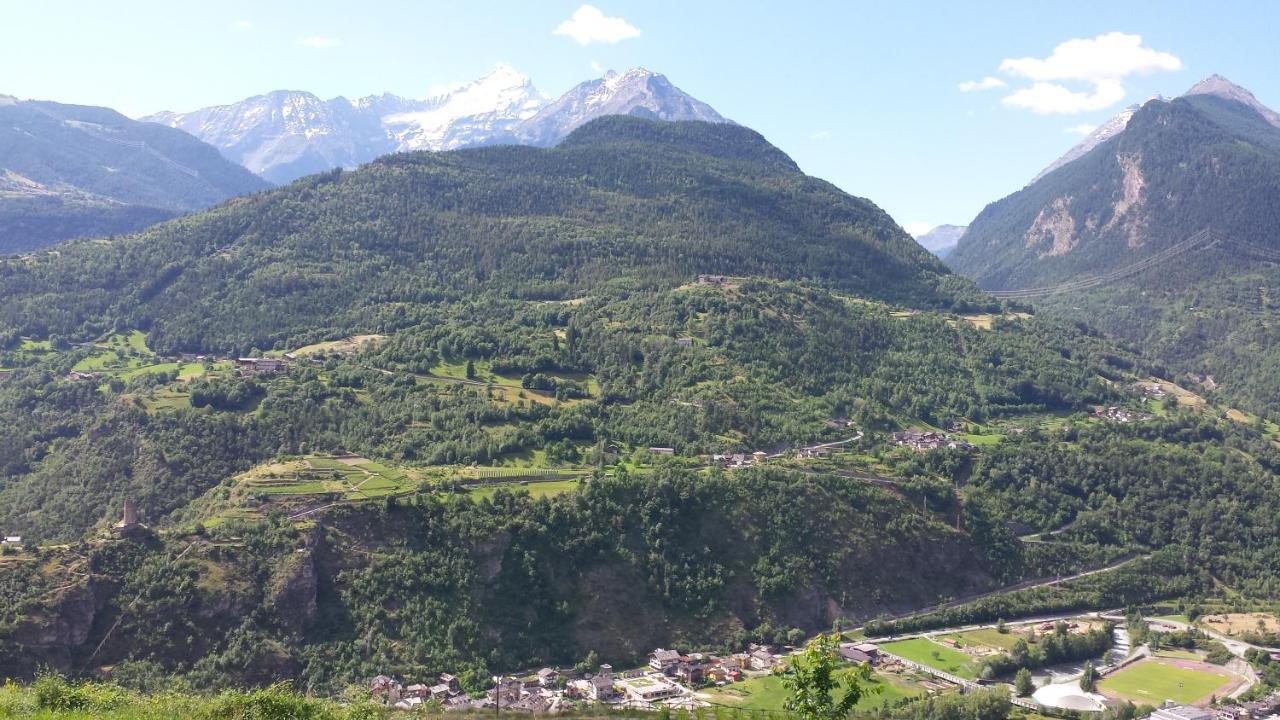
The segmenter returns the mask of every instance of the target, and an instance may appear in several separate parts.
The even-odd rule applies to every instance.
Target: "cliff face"
[[[27,678],[42,664],[73,674],[142,659],[216,683],[256,684],[297,677],[316,686],[339,686],[349,678],[386,672],[419,676],[441,671],[476,672],[578,661],[590,651],[617,663],[634,662],[656,647],[737,648],[758,635],[827,629],[837,616],[858,621],[992,588],[996,583],[982,550],[968,535],[922,517],[894,494],[844,481],[770,472],[723,478],[672,477],[593,481],[552,504],[504,494],[484,503],[425,497],[407,506],[336,508],[305,528],[284,523],[197,536],[172,535],[151,544],[114,540],[25,564],[31,581],[56,591],[31,593],[18,623],[0,633],[0,672]],[[51,564],[92,569],[63,589],[45,571]]]

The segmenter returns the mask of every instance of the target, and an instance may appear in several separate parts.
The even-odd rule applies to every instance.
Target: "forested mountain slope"
[[[0,263],[0,323],[27,336],[61,335],[90,340],[117,325],[147,329],[154,349],[236,352],[273,347],[291,337],[330,335],[359,328],[380,331],[415,323],[415,307],[487,294],[533,299],[571,299],[615,280],[653,288],[683,284],[704,273],[810,279],[851,292],[918,306],[946,306],[970,300],[983,302],[968,283],[952,276],[876,206],[802,174],[790,159],[752,131],[736,126],[612,117],[591,122],[554,149],[507,147],[389,156],[354,172],[333,171],[111,242],[87,242],[65,247],[58,255]]]
[[[107,108],[68,105],[37,101],[0,101],[0,253],[20,252],[42,247],[67,238],[132,232],[184,212],[207,207],[232,196],[263,190],[269,185],[248,171],[221,157],[214,148],[180,131],[127,118]]]
[[[988,289],[1011,290],[1010,296],[1093,323],[1166,362],[1171,370],[1205,381],[1205,390],[1224,392],[1258,412],[1280,413],[1274,322],[1274,299],[1280,283],[1280,130],[1261,112],[1251,94],[1218,78],[1173,101],[1151,100],[1133,115],[1126,128],[1082,157],[1060,167],[1024,189],[985,208],[947,262]]]

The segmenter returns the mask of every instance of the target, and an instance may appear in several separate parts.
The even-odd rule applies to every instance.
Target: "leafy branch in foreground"
[[[881,687],[869,685],[871,674],[870,666],[864,663],[838,678],[838,670],[842,663],[838,652],[836,636],[822,635],[810,644],[793,666],[793,674],[783,681],[790,694],[784,707],[802,720],[834,720],[846,718],[863,696],[880,692]],[[843,693],[837,700],[836,693],[841,689]]]

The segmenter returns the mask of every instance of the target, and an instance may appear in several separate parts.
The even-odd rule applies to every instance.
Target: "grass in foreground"
[[[784,686],[782,677],[771,674],[746,680],[721,687],[699,692],[707,701],[717,705],[756,711],[781,711],[789,693]],[[882,688],[878,693],[863,696],[856,707],[860,710],[868,710],[880,707],[902,698],[922,694],[922,689],[895,681],[882,675],[875,674],[871,686]],[[838,672],[836,677],[842,677],[853,669],[847,668]]]

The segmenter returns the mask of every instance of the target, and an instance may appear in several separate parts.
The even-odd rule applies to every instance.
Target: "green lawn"
[[[958,639],[965,644],[983,645],[999,649],[1007,650],[1012,648],[1022,636],[1011,632],[1002,634],[992,627],[944,636],[949,639]]]
[[[778,712],[783,710],[783,704],[789,695],[783,683],[783,678],[771,674],[766,676],[752,678],[713,689],[698,691],[712,703],[749,710]],[[881,675],[873,675],[873,687],[881,688],[878,693],[864,696],[857,705],[857,709],[870,710],[905,697],[917,695],[923,691],[919,688],[899,685]],[[837,677],[847,674],[852,668],[839,670]]]
[[[977,680],[977,663],[974,658],[963,652],[940,644],[926,638],[915,638],[880,645],[883,650],[921,664],[971,680]]]
[[[549,497],[577,490],[579,485],[579,479],[554,481],[522,483],[494,483],[471,489],[468,493],[472,499],[478,501],[485,498],[491,498],[500,487],[516,493],[526,492],[533,498]]]
[[[1000,443],[1004,439],[1004,435],[1000,434],[963,434],[958,436],[959,439],[966,441],[976,446],[993,445]]]
[[[1099,685],[1102,691],[1127,699],[1159,706],[1166,699],[1181,704],[1188,704],[1204,699],[1231,681],[1232,677],[1227,671],[1209,672],[1182,668],[1154,661],[1142,661],[1119,671],[1105,678]]]

